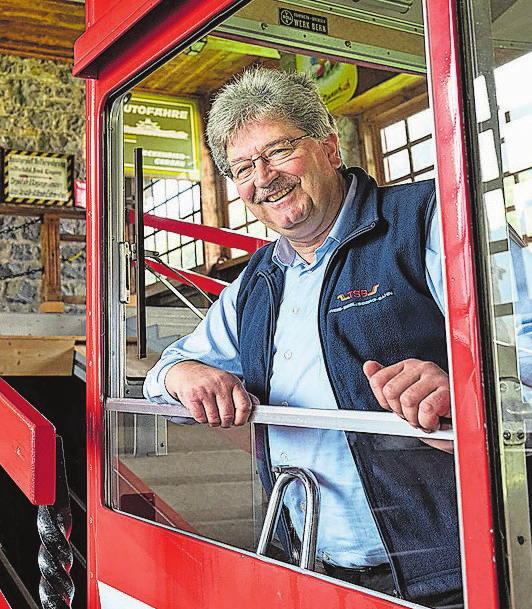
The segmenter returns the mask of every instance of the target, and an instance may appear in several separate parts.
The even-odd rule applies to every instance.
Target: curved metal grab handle
[[[282,503],[288,485],[297,479],[301,481],[304,487],[306,498],[305,520],[303,531],[300,564],[301,569],[314,570],[315,564],[317,536],[320,505],[320,492],[317,480],[313,472],[307,469],[289,466],[279,466],[274,468],[274,472],[279,474],[272,490],[261,534],[256,551],[257,555],[265,555],[273,537],[281,513]]]

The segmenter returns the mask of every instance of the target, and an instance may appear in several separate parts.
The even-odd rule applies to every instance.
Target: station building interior
[[[54,424],[63,439],[74,523],[72,537],[77,606],[83,606],[86,571],[85,503],[86,499],[85,446],[85,218],[86,194],[85,123],[85,82],[72,76],[74,41],[84,32],[84,0],[0,0],[0,153],[3,166],[9,150],[67,159],[70,197],[67,201],[12,200],[4,189],[0,194],[0,375]],[[235,74],[255,65],[288,70],[304,70],[325,84],[323,95],[340,128],[343,161],[347,166],[360,165],[381,184],[394,184],[431,178],[436,174],[429,89],[425,72],[422,18],[418,13],[406,29],[396,29],[397,47],[412,58],[411,66],[385,61],[379,66],[334,56],[330,49],[315,57],[307,47],[302,52],[282,44],[244,42],[223,26],[201,38],[137,83],[123,99],[124,200],[127,211],[134,208],[132,147],[143,137],[162,140],[160,150],[144,168],[144,212],[153,216],[230,229],[267,241],[275,237],[248,212],[230,180],[218,174],[203,140],[204,121],[212,94]],[[40,544],[33,524],[36,512],[5,473],[0,470],[0,495],[11,498],[0,507],[0,588],[12,588],[22,607],[36,607],[38,567],[35,559]],[[144,245],[169,266],[189,270],[222,281],[232,281],[250,258],[249,252],[146,226]],[[174,292],[152,274],[146,274],[146,305],[159,326],[148,335],[148,357],[139,363],[133,355],[128,360],[132,377],[141,378],[167,343],[191,330],[198,321],[175,295],[176,289],[197,308],[209,307],[203,295],[191,287],[170,279]],[[174,153],[171,140],[176,131],[161,120],[170,114],[162,108],[186,108],[189,121],[182,139],[189,141],[194,158],[183,167],[184,152]],[[256,1],[242,10],[241,19],[264,21],[269,3]],[[530,178],[530,166],[507,172],[506,181],[518,184]],[[510,202],[507,212],[519,225],[518,209]],[[168,322],[180,308],[179,327]],[[133,241],[131,222],[125,230]],[[127,348],[136,346],[132,333]]]

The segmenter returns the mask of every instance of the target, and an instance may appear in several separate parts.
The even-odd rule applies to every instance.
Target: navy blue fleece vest
[[[434,201],[434,183],[428,182],[381,188],[363,170],[356,168],[357,189],[353,213],[346,231],[347,236],[332,257],[325,274],[320,301],[319,324],[322,351],[339,408],[381,411],[362,370],[362,364],[369,359],[388,365],[410,358],[432,361],[447,371],[444,318],[430,294],[425,278],[425,221]],[[412,599],[460,588],[460,562],[453,457],[429,447],[417,439],[366,434],[348,433],[347,437],[371,507],[389,555],[401,596]],[[271,260],[273,246],[269,244],[252,257],[244,276],[237,302],[238,329],[243,371],[247,389],[258,396],[262,403],[268,403],[274,334],[284,281],[283,271]]]

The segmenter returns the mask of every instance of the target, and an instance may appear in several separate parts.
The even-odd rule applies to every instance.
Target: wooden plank
[[[80,3],[67,0],[40,0],[36,3],[32,0],[0,0],[0,30],[3,34],[0,38],[0,52],[7,54],[42,59],[51,59],[67,61],[72,61],[74,41],[82,34],[85,28],[84,5]]]
[[[48,337],[14,336],[0,336],[0,375],[5,376],[71,376],[72,372],[74,347],[76,339],[74,336]]]
[[[353,98],[334,111],[335,114],[359,114],[368,110],[373,110],[375,106],[391,99],[399,95],[408,95],[404,91],[414,90],[413,94],[419,95],[426,93],[427,89],[426,79],[424,76],[405,74],[400,74],[376,86]]]
[[[3,380],[0,378],[0,419],[3,423],[0,427],[0,464],[33,504],[38,505],[52,504],[55,499],[55,449],[56,443],[54,426]]]
[[[40,206],[27,204],[10,204],[0,201],[0,215],[25,216],[44,216],[48,214],[57,215],[64,218],[86,219],[86,210],[84,209],[72,207]]]
[[[61,302],[61,293],[60,243],[59,237],[60,233],[60,227],[59,216],[53,215],[44,215],[41,229],[41,242],[42,262],[44,269],[42,276],[42,293],[43,301]],[[63,312],[55,310],[51,312]]]
[[[46,301],[41,304],[39,308],[39,313],[64,313],[64,301]]]

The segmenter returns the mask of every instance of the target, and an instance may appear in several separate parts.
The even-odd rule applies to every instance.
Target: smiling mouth
[[[263,203],[274,203],[278,201],[289,193],[294,189],[296,185],[293,185],[277,192],[272,195],[267,197],[263,199]]]

